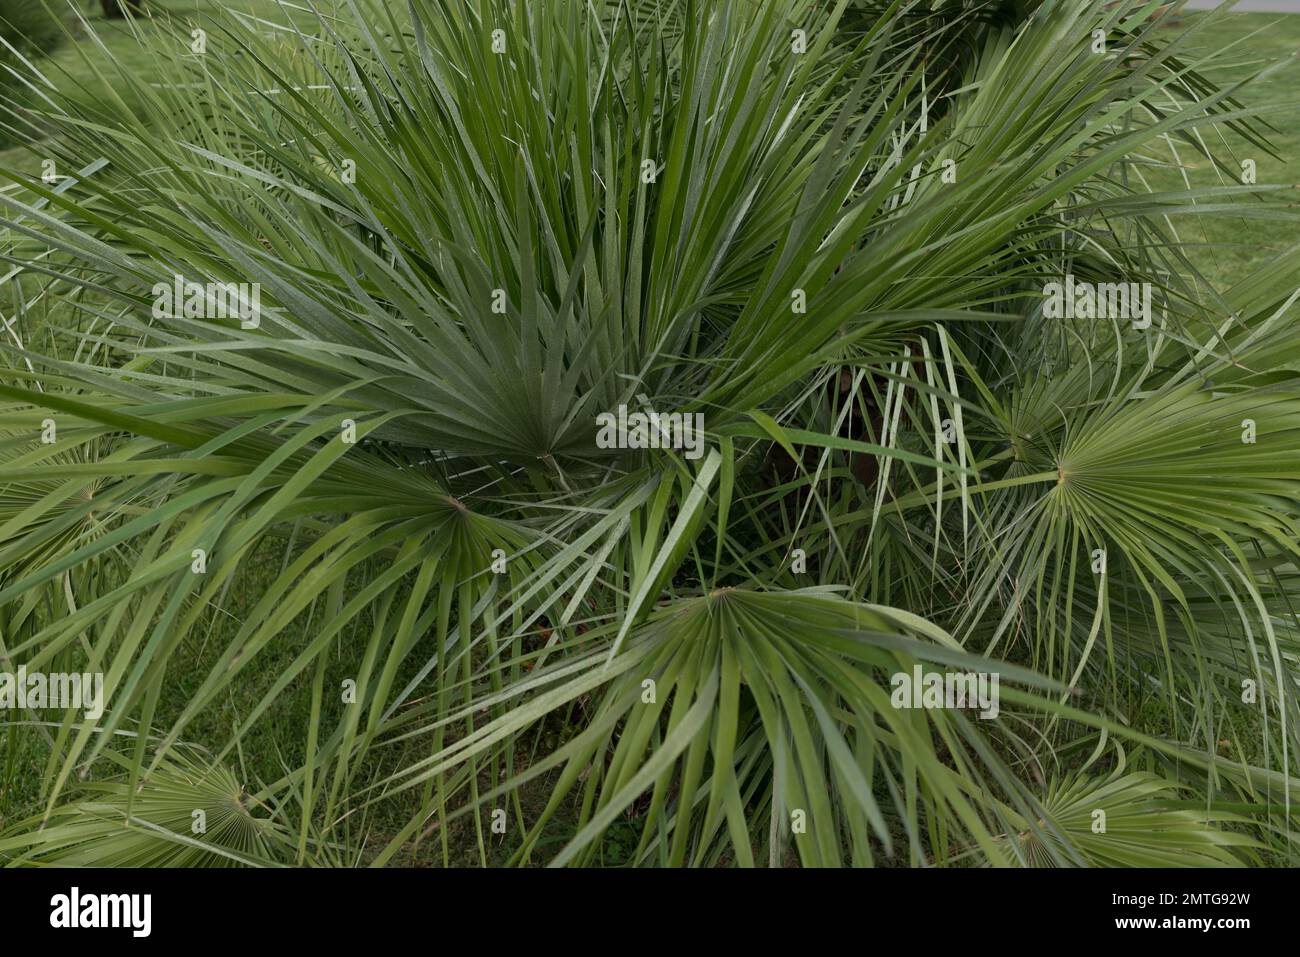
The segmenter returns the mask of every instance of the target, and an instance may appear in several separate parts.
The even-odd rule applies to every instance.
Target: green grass
[[[1229,87],[1276,63],[1282,66],[1248,87],[1242,98],[1251,105],[1268,104],[1277,108],[1264,117],[1276,130],[1269,136],[1277,157],[1270,156],[1231,138],[1224,139],[1236,160],[1252,159],[1256,162],[1258,184],[1300,184],[1300,55],[1300,15],[1264,14],[1232,14],[1225,17],[1204,37],[1194,35],[1188,49],[1191,60],[1211,46],[1232,50],[1221,65],[1206,71],[1207,77],[1222,87]],[[1209,279],[1228,285],[1268,261],[1278,253],[1300,241],[1293,223],[1217,215],[1182,220],[1177,226],[1185,241],[1206,243],[1206,247],[1194,260]],[[1193,187],[1218,185],[1221,175],[1205,158],[1184,153],[1179,158]],[[1173,189],[1183,188],[1176,173],[1159,174],[1152,180]],[[1215,14],[1201,14],[1185,18],[1189,25],[1197,19]]]
[[[111,80],[116,70],[109,65],[111,59],[141,78],[157,74],[162,38],[168,23],[183,25],[186,32],[202,24],[215,9],[222,8],[278,23],[291,19],[308,24],[315,19],[296,2],[283,6],[278,0],[178,0],[174,2],[151,2],[142,16],[131,21],[104,19],[98,1],[91,7],[81,6],[88,29],[69,15],[67,29],[70,40],[51,56],[36,62],[39,67],[52,82],[81,102],[93,103],[107,95],[122,96],[130,107],[137,105],[130,93]],[[0,166],[27,171],[40,170],[40,156],[19,144],[0,151]],[[329,9],[329,3],[317,3],[318,9]],[[178,56],[189,52],[183,48],[175,51]]]

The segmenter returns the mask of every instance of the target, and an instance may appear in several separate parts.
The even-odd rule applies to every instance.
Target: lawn
[[[1243,81],[1269,67],[1271,72],[1248,87],[1241,97],[1252,104],[1268,104],[1273,110],[1266,117],[1275,130],[1270,137],[1276,156],[1267,155],[1238,141],[1228,143],[1236,160],[1255,160],[1258,184],[1283,184],[1300,189],[1300,52],[1300,15],[1255,13],[1223,15],[1208,31],[1190,36],[1186,59],[1193,60],[1214,50],[1227,51],[1221,63],[1206,71],[1207,76],[1222,88]],[[1300,240],[1292,223],[1216,216],[1184,222],[1179,234],[1187,241],[1208,244],[1202,255],[1196,258],[1209,279],[1228,284]],[[1218,185],[1220,173],[1200,157],[1182,154],[1178,157],[1192,186]],[[1172,189],[1181,188],[1176,174],[1155,178]],[[1212,13],[1186,16],[1186,25],[1191,26]]]
[[[187,55],[188,50],[171,43],[159,43],[166,25],[183,27],[182,34],[209,21],[211,11],[219,7],[278,24],[292,21],[310,24],[315,18],[304,5],[276,0],[199,0],[150,3],[142,16],[130,21],[104,18],[97,0],[91,4],[80,3],[80,19],[69,13],[66,24],[70,39],[51,56],[37,63],[48,79],[84,102],[94,102],[106,96],[131,96],[120,84],[113,82],[119,68],[143,79],[154,74],[162,57]],[[39,169],[39,160],[21,145],[0,150],[0,166],[23,170]],[[329,3],[317,3],[317,9],[329,10]]]

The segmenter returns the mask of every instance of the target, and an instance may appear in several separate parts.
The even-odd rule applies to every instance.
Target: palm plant
[[[10,62],[20,54],[33,52],[48,54],[64,39],[64,33],[56,7],[39,0],[13,0],[0,15],[0,62]]]
[[[126,18],[128,9],[138,11],[141,6],[140,0],[101,0],[102,12],[105,18]]]
[[[0,102],[8,113],[27,100],[27,86],[29,82],[23,74],[22,67],[37,57],[52,54],[65,40],[68,32],[56,8],[42,0],[10,0],[0,12]],[[6,115],[0,126],[0,146],[9,147],[18,138],[14,136]]]
[[[1293,250],[1234,288],[1214,290],[1175,227],[1188,214],[1295,218],[1274,188],[1163,186],[1186,153],[1237,171],[1208,145],[1218,134],[1266,155],[1266,127],[1177,40],[1157,39],[1148,4],[1045,0],[1011,19],[931,16],[921,4],[746,0],[373,5],[347,0],[308,30],[226,15],[158,42],[171,82],[149,85],[125,70],[107,80],[146,106],[84,105],[48,88],[45,118],[63,133],[40,147],[69,177],[57,185],[9,171],[5,367],[0,393],[0,663],[105,674],[105,716],[10,721],[9,752],[40,744],[40,805],[0,834],[0,854],[13,862],[316,864],[458,862],[585,864],[1242,864],[1291,854],[1300,421]],[[1161,307],[1153,323],[1053,317],[1041,290],[1064,277],[1150,284]],[[894,707],[890,683],[916,667],[997,673],[1000,715]],[[595,421],[622,406],[703,415],[707,449],[601,448]],[[154,288],[174,281],[259,283],[259,324],[153,308]],[[188,808],[222,822],[195,837]]]

